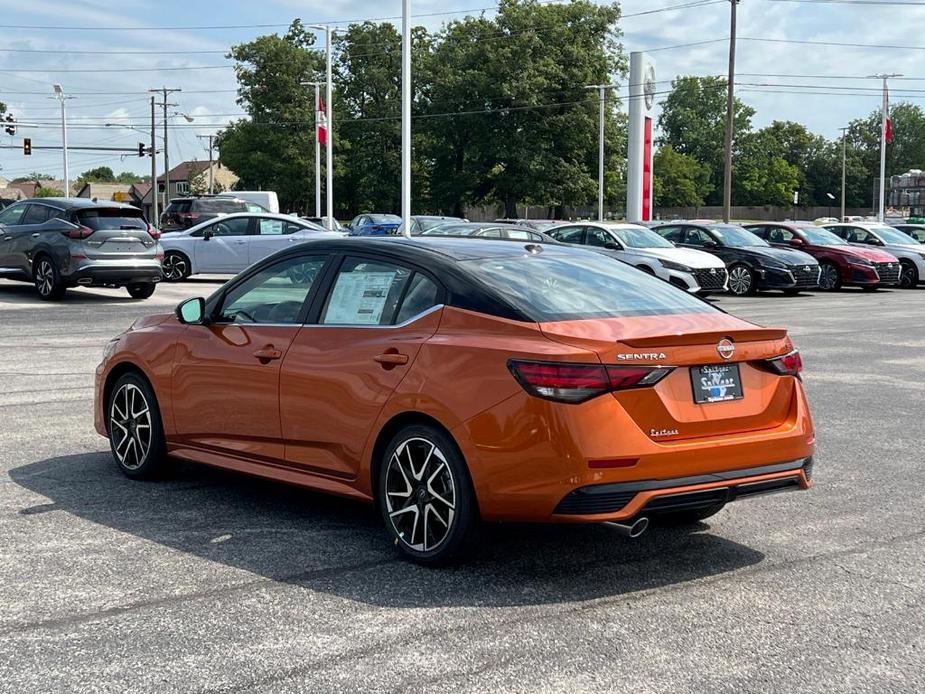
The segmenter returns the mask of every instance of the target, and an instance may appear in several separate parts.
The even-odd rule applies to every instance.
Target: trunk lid
[[[140,210],[136,210],[116,207],[110,208],[101,207],[79,210],[76,214],[75,223],[93,231],[83,242],[84,253],[90,259],[100,259],[115,260],[154,256],[156,249],[156,242],[149,233],[148,224]]]
[[[787,420],[795,408],[795,386],[793,377],[781,377],[766,366],[766,360],[792,351],[792,344],[784,329],[760,327],[726,313],[630,317],[545,323],[540,326],[544,334],[554,341],[591,350],[606,364],[674,366],[674,371],[654,386],[620,391],[612,395],[648,436],[659,442],[737,433],[777,427]],[[738,368],[742,399],[700,403],[695,402],[693,379],[704,377],[691,368],[731,364]],[[719,354],[719,342],[729,339],[734,353],[727,359]]]

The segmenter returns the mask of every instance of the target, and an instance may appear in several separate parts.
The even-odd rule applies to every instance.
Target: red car
[[[836,290],[843,286],[859,286],[866,290],[873,290],[886,286],[895,286],[899,284],[901,267],[899,260],[888,252],[874,248],[866,248],[850,245],[833,233],[807,222],[768,223],[746,225],[747,229],[774,246],[788,248],[797,248],[816,258],[820,265],[819,289],[828,291]]]

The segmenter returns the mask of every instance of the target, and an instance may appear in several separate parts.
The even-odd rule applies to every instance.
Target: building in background
[[[918,169],[912,169],[908,172],[890,177],[889,183],[888,204],[890,208],[906,210],[907,216],[920,217],[925,215],[925,171]]]
[[[204,194],[208,192],[210,172],[210,166],[208,161],[197,161],[185,161],[172,168],[169,175],[170,185],[170,198],[184,197],[193,194]],[[214,161],[211,167],[211,173],[214,183],[214,193],[231,190],[238,180],[237,176],[218,161]],[[158,180],[158,193],[163,197],[164,189],[163,174]]]

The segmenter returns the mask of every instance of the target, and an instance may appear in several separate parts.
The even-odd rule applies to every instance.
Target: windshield
[[[825,245],[830,246],[845,245],[845,241],[833,233],[827,230],[818,228],[801,227],[800,229],[806,237],[809,243],[815,245]]]
[[[396,215],[388,214],[372,214],[368,216],[372,224],[384,224],[399,223],[403,220]]]
[[[873,232],[883,241],[888,244],[909,245],[913,245],[917,243],[914,239],[900,231],[888,226],[877,226],[870,229]]]
[[[770,245],[762,239],[751,232],[741,227],[730,224],[712,224],[707,227],[720,239],[723,245],[731,247],[746,247],[755,246],[766,247]]]
[[[619,260],[579,250],[575,254],[552,253],[548,252],[499,258],[484,258],[464,261],[460,264],[531,318],[539,322],[615,317],[701,313],[713,313],[717,309],[660,279],[645,274]]]
[[[457,236],[468,236],[474,234],[481,227],[475,226],[471,226],[467,224],[441,224],[422,231],[422,235]]]
[[[647,228],[640,226],[626,227],[612,228],[611,230],[623,244],[628,247],[639,248],[673,248],[674,246],[671,242]]]

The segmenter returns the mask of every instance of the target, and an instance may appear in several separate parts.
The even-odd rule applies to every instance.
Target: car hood
[[[684,248],[631,248],[628,252],[671,261],[695,268],[722,268],[726,265],[720,258],[707,252]]]
[[[868,261],[877,263],[890,262],[896,262],[897,258],[891,254],[882,250],[875,248],[854,246],[852,245],[844,245],[842,246],[828,246],[824,247],[827,251],[841,255],[852,257],[859,257]]]
[[[735,250],[744,251],[759,257],[769,258],[785,264],[789,266],[798,265],[814,265],[818,264],[816,259],[804,252],[795,250],[766,247],[749,246],[751,247],[733,249]]]

